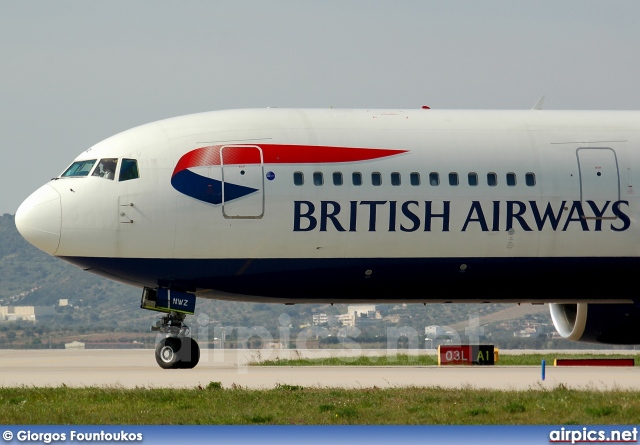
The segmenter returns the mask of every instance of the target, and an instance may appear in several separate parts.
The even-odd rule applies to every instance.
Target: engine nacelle
[[[640,308],[630,304],[600,304],[579,303],[575,304],[550,304],[550,311],[555,328],[562,337],[569,340],[580,342],[626,345],[640,344]]]

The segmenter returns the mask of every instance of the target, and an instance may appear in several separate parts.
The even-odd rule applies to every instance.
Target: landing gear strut
[[[145,288],[142,295],[141,308],[163,312],[167,314],[158,319],[150,329],[165,335],[156,345],[155,354],[156,361],[162,369],[192,369],[198,364],[200,357],[200,350],[197,342],[189,336],[191,329],[183,322],[187,314],[194,314],[196,295],[183,292],[178,292],[163,288],[154,289]]]

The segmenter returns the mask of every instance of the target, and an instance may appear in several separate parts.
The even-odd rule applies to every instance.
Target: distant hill
[[[549,315],[549,321],[550,323],[549,306],[547,305],[533,305],[529,304],[515,305],[505,305],[505,308],[495,312],[479,317],[479,325],[486,325],[492,323],[502,322],[514,320],[524,320],[528,316],[540,314]],[[464,321],[450,326],[455,329],[463,329],[465,325]]]

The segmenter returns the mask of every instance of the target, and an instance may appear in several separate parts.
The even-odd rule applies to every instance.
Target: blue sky
[[[82,151],[110,135],[147,122],[178,115],[217,109],[256,107],[420,108],[522,109],[531,107],[541,95],[546,94],[545,109],[640,109],[640,61],[638,56],[640,1],[587,1],[550,0],[528,1],[281,1],[123,1],[96,2],[60,0],[53,2],[0,0],[0,151],[5,161],[0,163],[0,213],[14,213],[23,198],[61,171]]]

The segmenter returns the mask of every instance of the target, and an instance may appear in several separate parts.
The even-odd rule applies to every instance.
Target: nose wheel
[[[156,347],[155,354],[158,365],[164,369],[168,369],[177,368],[177,366],[180,362],[179,356],[179,352],[181,348],[181,339],[174,337],[168,337],[161,340]]]
[[[156,360],[159,366],[164,369],[189,369],[193,368],[198,364],[200,356],[200,352],[198,344],[193,338],[189,337],[177,338],[179,337],[166,337],[160,341],[156,347],[155,354]]]

